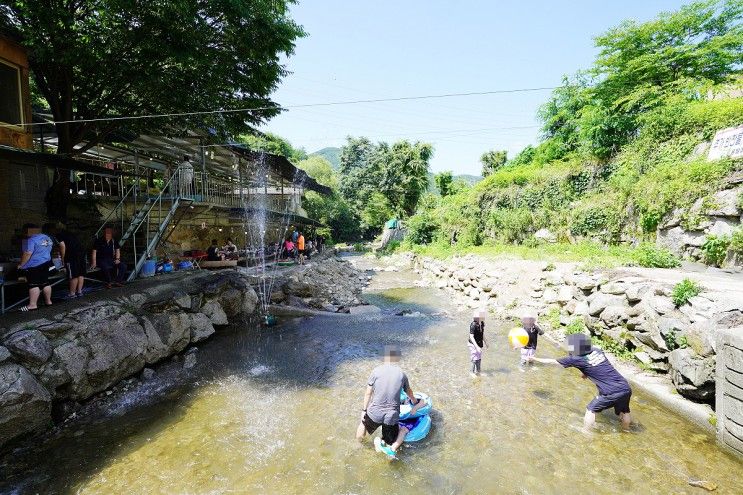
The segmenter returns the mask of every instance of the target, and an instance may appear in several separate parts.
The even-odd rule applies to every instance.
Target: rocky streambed
[[[258,317],[262,311],[258,293],[268,287],[272,287],[270,309],[278,314],[307,311],[344,312],[361,303],[359,295],[367,277],[342,260],[331,255],[316,258],[306,266],[284,269],[262,276],[230,270],[215,272],[201,271],[180,273],[137,282],[122,289],[102,292],[85,299],[41,309],[34,313],[8,315],[0,321],[0,447],[17,438],[40,432],[74,414],[88,401],[115,388],[128,387],[138,380],[147,380],[154,372],[152,368],[178,354],[184,367],[191,367],[196,357],[194,346],[224,328],[237,325],[248,330],[260,324]],[[272,277],[271,284],[265,283],[265,277]]]

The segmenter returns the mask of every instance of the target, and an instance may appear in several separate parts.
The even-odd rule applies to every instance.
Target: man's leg
[[[366,428],[362,421],[360,422],[357,428],[356,437],[356,439],[360,442],[362,442],[366,436],[367,432],[366,433]]]
[[[475,361],[476,374],[477,372],[478,376],[481,372],[481,359],[479,359]]]
[[[631,425],[631,414],[629,413],[621,413],[620,415],[620,419],[622,426],[623,430],[629,430]]]
[[[52,292],[52,288],[51,285],[45,285],[42,290],[42,291],[46,305],[52,305],[51,296]]]
[[[73,296],[76,295],[78,283],[78,278],[76,277],[74,278],[70,278],[69,283],[69,296]],[[68,269],[69,271],[69,267],[68,265]]]
[[[584,429],[589,430],[595,426],[596,418],[596,417],[595,413],[587,409],[584,416]]]
[[[27,306],[29,309],[33,309],[37,308],[37,304],[40,292],[40,289],[37,287],[29,287],[29,302]]]
[[[76,290],[77,294],[82,294],[84,286],[84,276],[81,276],[77,277],[77,286]]]
[[[399,430],[396,441],[390,446],[392,450],[396,452],[403,443],[406,436],[409,432],[409,430],[408,429],[404,427],[400,427]]]

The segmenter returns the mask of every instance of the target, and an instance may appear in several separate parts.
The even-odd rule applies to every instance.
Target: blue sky
[[[625,19],[648,20],[662,11],[674,10],[686,3],[679,0],[626,0],[616,1],[582,0],[461,1],[383,0],[305,0],[292,8],[293,17],[309,34],[298,42],[295,54],[286,61],[290,72],[274,95],[275,101],[285,105],[523,88],[559,86],[562,76],[590,66],[596,54],[592,38]],[[271,120],[262,130],[276,133],[311,152],[329,146],[342,146],[347,135],[366,136],[375,141],[418,140],[433,143],[436,152],[431,164],[432,171],[451,170],[455,173],[480,174],[479,155],[490,149],[507,149],[510,158],[523,147],[537,141],[538,125],[534,113],[548,97],[549,90],[530,93],[461,97],[418,101],[373,103],[315,108],[293,109]]]

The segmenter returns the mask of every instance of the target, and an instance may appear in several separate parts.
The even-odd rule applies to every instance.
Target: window
[[[0,121],[9,124],[18,124],[22,123],[21,97],[20,80],[20,69],[16,66],[12,65],[0,60]]]

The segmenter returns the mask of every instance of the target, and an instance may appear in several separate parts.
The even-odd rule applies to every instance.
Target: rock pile
[[[351,264],[336,257],[330,257],[319,263],[315,262],[305,267],[300,267],[286,278],[277,281],[271,294],[271,302],[277,304],[333,312],[348,312],[350,307],[357,306],[363,303],[360,298],[360,294],[368,278],[355,269]]]

